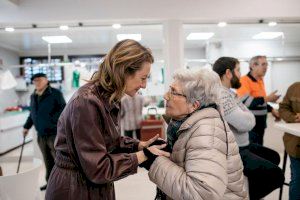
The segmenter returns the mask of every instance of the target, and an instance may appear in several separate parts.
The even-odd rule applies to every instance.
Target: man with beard
[[[238,96],[243,98],[243,102],[251,111],[254,115],[256,120],[256,124],[253,129],[249,133],[249,138],[251,143],[255,143],[263,145],[263,138],[266,126],[267,126],[267,113],[271,111],[276,120],[280,120],[278,111],[273,108],[266,103],[271,102],[276,102],[280,96],[276,94],[277,91],[272,92],[271,94],[267,96],[266,93],[263,78],[265,75],[267,70],[268,64],[266,56],[256,56],[251,58],[249,63],[250,71],[247,75],[241,77],[241,87],[237,91]]]
[[[244,167],[244,173],[248,178],[250,199],[254,200],[262,198],[283,184],[284,180],[284,176],[281,170],[278,166],[280,158],[278,153],[261,145],[249,142],[249,136],[248,132],[255,126],[255,117],[248,109],[238,98],[235,92],[230,88],[237,89],[242,85],[239,80],[240,76],[240,67],[239,62],[237,59],[230,57],[221,57],[213,64],[213,70],[220,76],[223,87],[221,93],[221,100],[220,105],[224,113],[224,117],[234,134],[237,143],[239,147],[240,153]]]

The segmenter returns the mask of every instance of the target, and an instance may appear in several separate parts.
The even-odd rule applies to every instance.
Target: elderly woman
[[[234,137],[227,124],[223,119],[216,105],[218,101],[218,95],[221,85],[218,75],[210,69],[202,69],[197,71],[186,70],[178,72],[174,75],[174,81],[171,85],[169,90],[164,97],[166,101],[166,113],[171,119],[167,130],[168,138],[168,143],[172,151],[170,158],[160,156],[156,157],[150,168],[149,173],[150,180],[156,184],[163,194],[157,196],[156,199],[193,199],[201,200],[228,199],[232,200],[239,199],[248,199],[247,194],[244,189],[243,172],[243,168],[242,163]]]

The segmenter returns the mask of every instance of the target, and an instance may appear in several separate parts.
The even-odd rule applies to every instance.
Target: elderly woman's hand
[[[149,147],[149,146],[159,138],[159,137],[158,133],[157,135],[147,141],[141,141],[138,145],[138,149],[139,151],[144,149],[145,148]]]
[[[150,158],[148,157],[153,157],[157,158],[155,157],[160,156],[170,157],[170,153],[163,150],[161,149],[163,149],[168,145],[166,144],[163,144],[159,145],[154,145],[149,147],[145,149],[143,149],[143,150],[145,154],[148,158],[149,160]],[[145,152],[146,150],[147,154]],[[149,153],[150,151],[151,155]]]
[[[152,164],[158,156],[163,156],[170,157],[170,153],[162,150],[163,149],[167,146],[167,144],[164,144],[160,145],[154,145],[150,147],[146,148],[143,149],[144,154],[147,158],[147,160],[139,165],[139,166],[144,168],[148,170],[149,170]]]

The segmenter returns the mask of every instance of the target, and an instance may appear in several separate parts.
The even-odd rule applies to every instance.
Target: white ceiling
[[[73,42],[68,44],[52,44],[52,49],[66,49],[64,50],[73,49],[91,49],[96,48],[100,51],[104,51],[112,47],[117,41],[116,35],[125,33],[130,34],[142,34],[142,43],[147,45],[151,48],[157,48],[161,49],[162,45],[162,25],[150,25],[144,26],[136,25],[134,26],[124,26],[120,29],[117,30],[112,28],[111,26],[99,27],[81,27],[71,28],[66,31],[62,31],[57,28],[35,29],[18,30],[14,32],[10,32],[0,31],[0,45],[20,52],[33,51],[43,51],[47,50],[47,42],[43,41],[41,36],[46,36],[65,35],[72,39]]]
[[[220,21],[237,22],[256,22],[260,19],[267,21],[275,20],[283,22],[288,21],[299,21],[300,17],[300,0],[254,0],[250,1],[238,0],[153,0],[108,0],[53,0],[49,1],[45,0],[0,0],[0,28],[10,25],[15,26],[30,26],[32,23],[47,27],[50,24],[71,24],[76,25],[80,22],[91,25],[96,24],[107,25],[104,27],[72,28],[64,33],[56,28],[34,29],[22,30],[9,33],[0,30],[0,46],[17,51],[22,55],[26,55],[29,51],[33,54],[45,54],[47,51],[47,44],[40,37],[47,35],[60,35],[64,34],[70,37],[74,42],[70,44],[62,44],[52,45],[53,53],[58,54],[67,50],[73,49],[80,53],[89,53],[94,52],[105,53],[111,46],[117,42],[116,37],[116,33],[142,33],[142,43],[154,49],[161,49],[163,42],[163,33],[161,25],[149,25],[145,26],[142,24],[162,24],[169,20],[179,20],[185,23],[216,23]],[[300,30],[299,25],[285,25],[269,28],[266,24],[260,25],[253,25],[230,25],[224,28],[220,28],[215,25],[184,25],[184,34],[185,38],[190,32],[206,32],[210,31],[215,32],[215,36],[209,41],[250,41],[253,35],[263,30],[270,30],[283,31],[285,35],[285,40],[274,40],[277,42],[293,43],[297,44],[300,40],[297,36],[300,35]],[[207,41],[185,41],[185,48],[204,48]],[[119,30],[115,30],[110,27],[111,23],[135,24],[139,25],[125,26]]]
[[[189,21],[190,20],[211,21],[215,22],[221,20],[261,19],[259,18],[270,19],[292,19],[300,17],[300,0],[253,0],[249,1],[241,0],[150,0],[61,0],[0,0],[0,23],[15,23],[26,22],[34,23],[47,22],[68,22],[91,21],[100,20],[105,22],[110,21],[123,22],[128,20],[137,22],[142,21],[159,21],[173,19]]]
[[[6,32],[4,30],[0,31],[0,46],[14,50],[18,52],[22,55],[25,55],[29,52],[39,52],[45,55],[47,54],[47,43],[42,40],[42,36],[61,35],[66,35],[74,41],[68,44],[53,44],[52,46],[53,52],[59,54],[62,52],[67,52],[74,49],[83,54],[90,54],[89,50],[95,49],[96,53],[105,53],[117,42],[116,35],[120,33],[138,33],[142,34],[142,43],[153,49],[162,49],[163,43],[163,25],[131,25],[129,26],[124,26],[118,30],[114,29],[110,26],[98,27],[75,27],[63,32],[57,28],[27,29],[18,30],[12,33]],[[300,24],[280,24],[275,27],[269,27],[265,24],[244,24],[239,25],[235,24],[221,28],[216,25],[185,24],[183,25],[184,33],[184,38],[185,48],[204,48],[207,42],[207,41],[188,41],[185,39],[190,32],[213,32],[216,34],[208,41],[212,42],[247,42],[251,41],[259,42],[252,39],[252,36],[262,31],[280,31],[284,33],[284,38],[281,38],[269,41],[269,43],[277,43],[287,45],[287,44],[300,45]]]
[[[189,33],[194,32],[213,32],[216,34],[209,40],[212,42],[221,42],[225,41],[234,42],[244,42],[253,41],[258,42],[258,40],[252,40],[252,36],[261,32],[284,32],[284,38],[279,38],[272,40],[264,40],[264,42],[268,41],[270,43],[285,43],[285,44],[289,43],[300,44],[300,24],[279,24],[274,27],[270,27],[266,24],[234,24],[226,26],[221,28],[216,25],[200,25],[190,24],[188,25],[184,25],[184,33],[186,38]],[[186,47],[190,48],[197,47],[203,47],[207,41],[189,41],[185,40]]]

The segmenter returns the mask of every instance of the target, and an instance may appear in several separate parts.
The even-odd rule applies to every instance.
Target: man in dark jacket
[[[35,86],[35,90],[31,96],[31,100],[30,105],[31,109],[30,114],[26,122],[23,127],[24,127],[23,133],[25,137],[28,133],[29,129],[34,125],[36,130],[38,134],[38,144],[42,153],[44,161],[46,168],[46,180],[47,182],[54,163],[55,153],[54,146],[54,142],[57,132],[57,125],[58,119],[66,104],[62,94],[59,90],[51,87],[45,74],[41,73],[33,75],[32,80]],[[46,185],[41,187],[41,191],[46,189]]]

